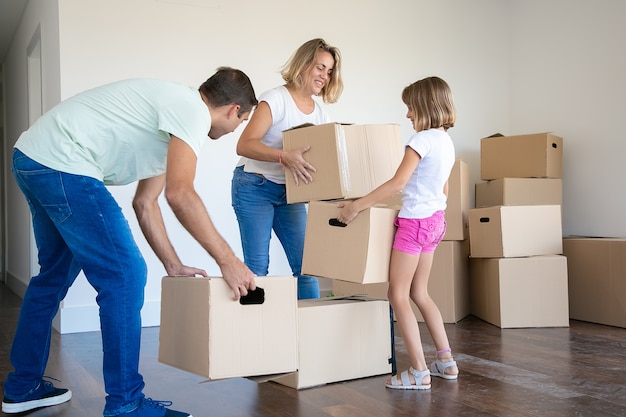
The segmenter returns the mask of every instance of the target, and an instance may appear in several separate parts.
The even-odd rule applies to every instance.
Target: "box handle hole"
[[[328,222],[330,226],[339,227],[345,227],[348,225],[345,223],[341,222],[336,218],[330,218]]]
[[[265,299],[265,294],[264,289],[260,287],[256,287],[254,291],[249,290],[246,296],[240,297],[239,301],[241,305],[254,305],[263,304]]]

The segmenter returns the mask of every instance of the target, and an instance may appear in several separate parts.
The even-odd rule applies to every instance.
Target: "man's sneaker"
[[[54,387],[52,383],[42,380],[38,386],[26,395],[18,399],[13,399],[5,394],[2,404],[2,411],[8,414],[19,413],[38,408],[57,405],[69,401],[72,395],[70,389],[63,389]]]
[[[172,405],[172,401],[156,401],[149,398],[143,398],[140,403],[138,408],[130,412],[122,414],[118,417],[193,417],[189,413],[172,410],[165,408]]]

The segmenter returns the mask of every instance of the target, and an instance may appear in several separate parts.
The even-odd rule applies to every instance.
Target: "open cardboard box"
[[[274,381],[293,388],[300,389],[336,382],[390,373],[392,369],[391,332],[389,301],[364,297],[337,297],[306,300],[300,300],[298,308],[298,372],[277,377]]]
[[[388,282],[389,263],[395,230],[394,222],[399,210],[398,205],[377,205],[363,211],[347,226],[336,222],[336,218],[339,212],[338,202],[327,202],[313,201],[309,204],[304,246],[302,274],[361,283]]]
[[[264,295],[250,298],[250,304],[233,301],[232,290],[222,278],[166,277],[162,279],[161,318],[158,360],[163,363],[211,379],[276,374],[296,371],[297,367],[297,291],[296,280],[293,276],[273,277],[256,277],[256,285],[263,289]]]
[[[361,197],[391,178],[402,160],[404,150],[401,138],[399,124],[378,124],[356,125],[333,123],[318,125],[304,125],[283,132],[283,149],[287,151],[311,145],[310,150],[302,156],[315,167],[317,172],[312,173],[313,181],[307,184],[301,182],[297,186],[291,173],[286,173],[287,202],[292,203]]]

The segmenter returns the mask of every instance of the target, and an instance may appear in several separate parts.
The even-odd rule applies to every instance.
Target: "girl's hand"
[[[345,202],[340,202],[337,206],[341,209],[337,218],[337,220],[345,224],[348,224],[358,215],[359,211],[354,207],[355,205],[353,201],[347,201]]]

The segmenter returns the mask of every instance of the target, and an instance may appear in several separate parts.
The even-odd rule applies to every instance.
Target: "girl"
[[[358,213],[397,193],[402,192],[402,207],[394,223],[397,227],[390,262],[388,298],[395,313],[398,325],[405,341],[410,360],[409,369],[387,379],[386,386],[392,389],[409,389],[426,390],[431,388],[431,375],[447,379],[455,379],[459,376],[456,363],[453,359],[442,317],[438,308],[428,294],[428,282],[435,249],[445,233],[446,226],[444,218],[448,189],[448,179],[455,160],[454,146],[447,130],[455,125],[456,114],[451,91],[447,83],[439,77],[430,77],[418,81],[406,87],[402,93],[402,99],[408,110],[406,117],[410,119],[416,132],[410,139],[405,149],[403,160],[392,178],[365,196],[354,201],[340,203],[339,221],[347,224],[355,218]],[[417,321],[411,308],[410,300],[414,301],[421,313],[436,345],[437,353],[436,359],[428,369],[424,355]]]

